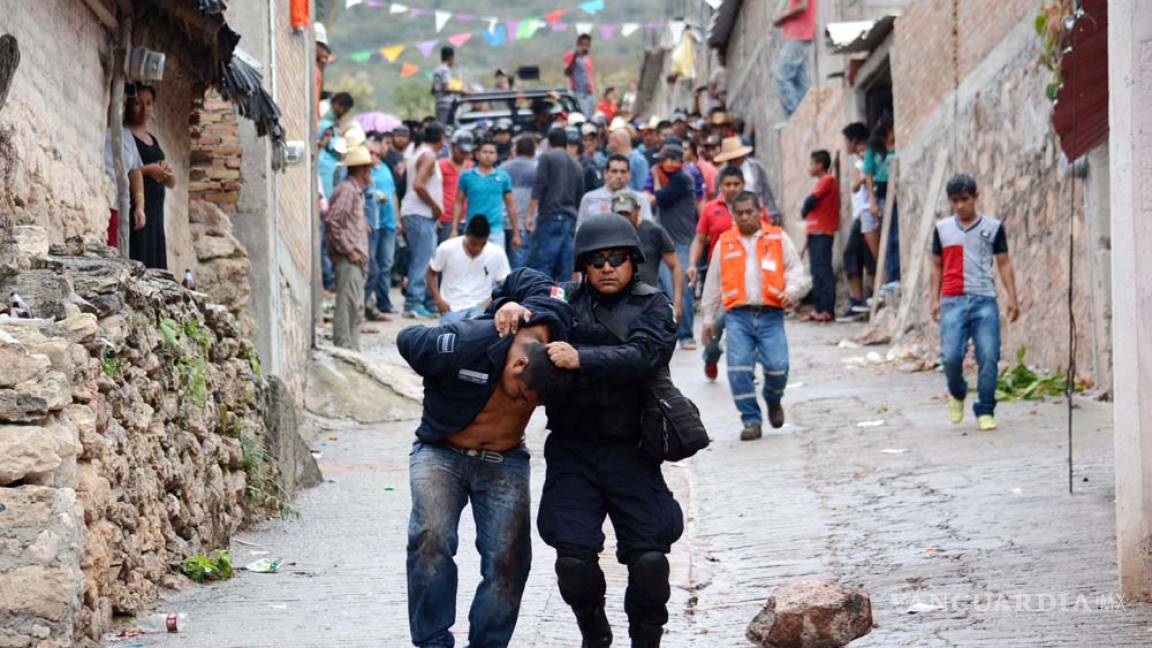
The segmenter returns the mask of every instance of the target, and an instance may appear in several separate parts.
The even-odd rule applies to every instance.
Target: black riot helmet
[[[601,213],[587,217],[576,231],[574,245],[575,271],[583,271],[586,264],[585,257],[594,251],[616,248],[625,248],[630,250],[635,265],[645,261],[636,227],[622,216],[612,213]]]

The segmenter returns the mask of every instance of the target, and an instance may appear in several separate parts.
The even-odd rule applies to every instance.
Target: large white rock
[[[28,477],[50,472],[58,468],[63,462],[57,437],[41,426],[0,426],[0,485],[6,485]]]

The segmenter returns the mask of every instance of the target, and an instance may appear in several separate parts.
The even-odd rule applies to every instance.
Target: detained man
[[[413,326],[400,331],[397,341],[399,352],[424,381],[424,409],[409,458],[412,507],[408,530],[407,567],[409,621],[412,643],[419,647],[453,647],[451,629],[456,620],[458,526],[464,505],[472,504],[482,576],[469,612],[469,645],[476,648],[501,648],[510,644],[531,562],[530,455],[524,443],[524,430],[536,406],[569,390],[573,373],[560,370],[549,358],[546,343],[566,340],[572,323],[572,309],[564,300],[546,297],[529,299],[532,314],[513,336],[501,336],[490,318],[453,322],[435,327]]]

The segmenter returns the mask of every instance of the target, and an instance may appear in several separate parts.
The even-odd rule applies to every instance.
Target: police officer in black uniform
[[[515,271],[496,292],[492,307],[502,333],[512,332],[527,313],[519,303],[532,296],[565,295],[575,312],[570,341],[548,344],[549,355],[558,368],[576,370],[576,383],[565,400],[547,405],[549,435],[545,448],[547,472],[537,525],[543,539],[557,551],[556,571],[562,597],[574,610],[586,648],[611,646],[612,633],[605,614],[605,579],[597,561],[605,540],[602,530],[605,515],[611,519],[617,540],[617,559],[629,568],[625,605],[633,647],[658,647],[668,615],[666,605],[670,596],[668,552],[683,530],[683,513],[663,479],[659,463],[643,458],[638,450],[643,385],[668,364],[676,344],[676,324],[669,300],[659,289],[637,280],[637,264],[645,262],[635,227],[619,215],[608,213],[589,217],[575,233],[576,270],[584,273],[584,281],[557,286],[546,276],[529,268]]]

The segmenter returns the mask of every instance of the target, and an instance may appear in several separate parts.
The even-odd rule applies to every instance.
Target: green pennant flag
[[[539,18],[532,17],[522,20],[519,24],[516,31],[516,40],[523,40],[532,38],[535,34],[545,23]]]
[[[367,62],[371,59],[373,52],[371,51],[361,51],[347,54],[348,59],[354,62],[360,63]]]

